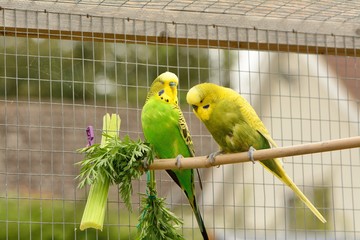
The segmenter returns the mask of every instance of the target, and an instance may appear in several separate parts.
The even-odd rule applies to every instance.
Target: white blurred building
[[[311,201],[318,207],[330,208],[326,210],[319,208],[329,222],[325,226],[320,225],[316,217],[311,217],[312,213],[302,203],[301,209],[297,209],[296,214],[305,213],[307,218],[295,216],[294,205],[292,200],[296,198],[292,191],[258,164],[247,163],[223,166],[209,170],[205,181],[202,200],[204,207],[205,222],[209,228],[216,227],[215,232],[219,239],[279,239],[306,236],[312,236],[322,238],[352,238],[360,237],[343,233],[347,229],[354,229],[360,232],[360,224],[354,226],[360,219],[360,211],[352,211],[360,208],[360,203],[356,199],[360,199],[360,172],[359,149],[339,151],[294,157],[284,159],[284,166],[288,174]],[[352,81],[351,76],[357,72],[346,70],[348,65],[356,67],[358,63],[354,59],[341,57],[337,58],[306,54],[240,51],[234,55],[237,60],[230,70],[230,86],[239,92],[251,103],[279,146],[286,146],[356,136],[360,134],[360,125],[359,92],[353,92],[351,88],[359,89],[358,82]],[[312,225],[314,230],[305,232],[295,227]],[[336,227],[336,231],[330,231]]]

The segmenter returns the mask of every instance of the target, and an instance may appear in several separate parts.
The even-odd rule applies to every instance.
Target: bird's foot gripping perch
[[[248,151],[248,156],[253,163],[254,165],[255,163],[255,162],[253,154],[256,150],[254,147],[250,146],[249,150]]]
[[[176,158],[176,165],[180,170],[181,166],[181,160],[183,157],[180,153]]]
[[[214,152],[210,154],[209,153],[208,160],[211,165],[213,165],[215,162],[216,155],[217,156],[219,155],[222,154],[222,151],[218,151]]]

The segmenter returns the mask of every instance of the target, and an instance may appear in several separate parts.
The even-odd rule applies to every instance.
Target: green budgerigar
[[[183,115],[178,105],[177,89],[178,83],[178,77],[174,74],[170,72],[165,72],[157,77],[153,82],[148,93],[146,101],[141,113],[142,126],[145,138],[153,146],[155,153],[158,158],[176,158],[180,156],[186,157],[190,157],[194,156],[194,152],[192,140],[186,123]],[[197,205],[195,196],[194,173],[191,168],[186,170],[166,170],[171,177],[184,192],[187,197],[196,217],[200,230],[204,239],[208,239],[208,237],[203,220],[200,213]]]
[[[239,94],[232,89],[223,87],[210,83],[205,83],[197,85],[190,89],[187,95],[187,101],[193,108],[195,114],[205,125],[220,147],[222,152],[227,153],[242,152],[251,149],[265,149],[277,146],[276,144],[251,105]],[[322,215],[301,191],[286,173],[279,158],[260,161],[263,166],[293,190],[295,194],[299,197],[321,222],[325,223],[326,221]]]

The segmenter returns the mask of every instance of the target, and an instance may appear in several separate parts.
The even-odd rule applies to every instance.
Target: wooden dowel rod
[[[360,147],[360,136],[353,137],[306,144],[292,146],[258,150],[253,153],[253,157],[255,161],[277,158],[309,154],[332,151],[354,148]],[[246,162],[251,161],[248,155],[248,152],[243,152],[239,153],[234,153],[218,155],[215,159],[214,163],[210,163],[207,156],[202,156],[186,158],[181,158],[181,165],[180,169],[205,168],[222,165]],[[156,159],[149,167],[150,170],[178,169],[176,163],[176,159]]]

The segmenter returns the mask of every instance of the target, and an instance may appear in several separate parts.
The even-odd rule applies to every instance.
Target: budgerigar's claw
[[[223,151],[218,151],[214,152],[210,154],[209,153],[208,160],[211,164],[212,166],[214,164],[216,156],[220,155],[222,152]]]
[[[181,166],[181,158],[183,158],[183,157],[180,153],[176,158],[176,165],[180,170]]]
[[[251,145],[248,151],[248,155],[250,159],[253,163],[254,165],[255,163],[255,161],[253,155],[254,151],[255,151],[257,150],[253,147]]]

